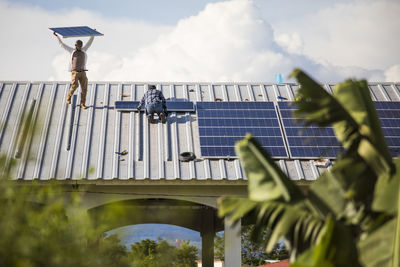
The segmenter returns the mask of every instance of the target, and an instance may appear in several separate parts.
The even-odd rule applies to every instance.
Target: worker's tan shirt
[[[78,50],[75,50],[73,53],[72,57],[71,70],[74,71],[81,71],[85,70],[86,54],[82,51]]]
[[[74,54],[77,50],[63,43],[59,36],[58,35],[56,36],[62,48],[63,48],[70,53],[71,53],[71,55],[69,63],[69,71],[73,71],[72,64]],[[87,56],[86,52],[87,50],[91,45],[94,39],[94,36],[91,36],[87,43],[82,47],[81,51],[85,54],[83,66],[82,70],[87,70],[86,68]]]

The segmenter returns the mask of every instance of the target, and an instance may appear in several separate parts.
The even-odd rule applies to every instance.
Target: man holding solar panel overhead
[[[63,43],[61,39],[55,31],[53,33],[57,38],[62,48],[63,48],[71,54],[71,60],[69,66],[69,70],[72,75],[72,81],[70,89],[67,98],[67,104],[71,104],[71,98],[76,90],[80,83],[81,91],[81,106],[82,110],[87,108],[85,104],[86,100],[87,89],[88,81],[86,74],[87,69],[86,68],[87,56],[86,52],[91,45],[94,39],[94,36],[91,36],[87,43],[83,47],[83,43],[81,40],[77,40],[75,44],[75,49]]]

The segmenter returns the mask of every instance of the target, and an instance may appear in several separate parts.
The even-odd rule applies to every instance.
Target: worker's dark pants
[[[85,71],[78,72],[76,71],[72,71],[72,80],[71,87],[69,91],[67,99],[70,100],[76,89],[77,89],[79,85],[80,83],[81,89],[81,104],[85,104],[86,100],[87,88],[88,83],[88,79],[86,75]]]
[[[149,117],[155,113],[157,113],[160,118],[160,114],[164,112],[163,110],[163,106],[161,102],[156,102],[158,103],[153,103],[146,105],[146,111],[147,117]]]

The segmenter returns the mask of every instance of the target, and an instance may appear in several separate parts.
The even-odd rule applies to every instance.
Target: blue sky
[[[231,0],[227,1],[209,0],[149,0],[145,1],[131,0],[48,1],[42,0],[0,0],[0,34],[5,41],[0,54],[3,63],[0,67],[0,80],[70,80],[67,70],[68,56],[59,46],[48,28],[55,27],[85,25],[95,28],[104,33],[104,37],[97,37],[89,51],[88,67],[90,80],[135,81],[206,81],[210,82],[227,81],[252,81],[273,82],[277,73],[281,73],[286,77],[294,67],[303,68],[321,81],[338,81],[348,77],[365,78],[371,81],[400,81],[400,55],[398,48],[400,37],[400,2],[396,0],[319,0]],[[63,39],[68,44],[73,44],[73,39]]]
[[[50,11],[66,11],[72,8],[78,8],[90,10],[101,14],[106,17],[115,18],[119,18],[123,17],[146,21],[159,24],[167,24],[171,25],[176,24],[178,20],[196,14],[203,9],[207,3],[218,2],[218,0],[133,0],[118,0],[114,1],[104,0],[86,0],[82,1],[76,0],[54,0],[50,1],[46,0],[14,0],[9,2],[24,4],[34,7],[37,6]]]
[[[67,1],[63,0],[13,0],[8,2],[23,4],[33,7],[40,7],[52,11],[67,11],[73,8],[81,8],[97,12],[107,17],[116,18],[124,17],[156,23],[173,25],[177,23],[180,19],[195,15],[202,10],[209,3],[222,2],[218,0],[123,0],[118,0],[114,1],[104,0],[71,0]],[[254,0],[255,4],[258,6],[265,16],[274,21],[278,20],[290,19],[290,17],[308,14],[316,12],[321,9],[329,7],[339,3],[350,2],[347,0],[338,0],[334,1],[330,0],[304,0],[300,1],[292,0]]]

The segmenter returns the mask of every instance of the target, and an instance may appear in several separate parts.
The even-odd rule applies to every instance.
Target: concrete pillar
[[[225,235],[225,267],[241,267],[241,221],[240,221],[234,226],[229,222],[227,218],[224,219]]]
[[[202,267],[213,267],[214,265],[214,238],[215,234],[214,219],[214,211],[212,208],[208,208],[204,210],[203,209],[202,224],[202,229],[201,233],[202,241]]]

